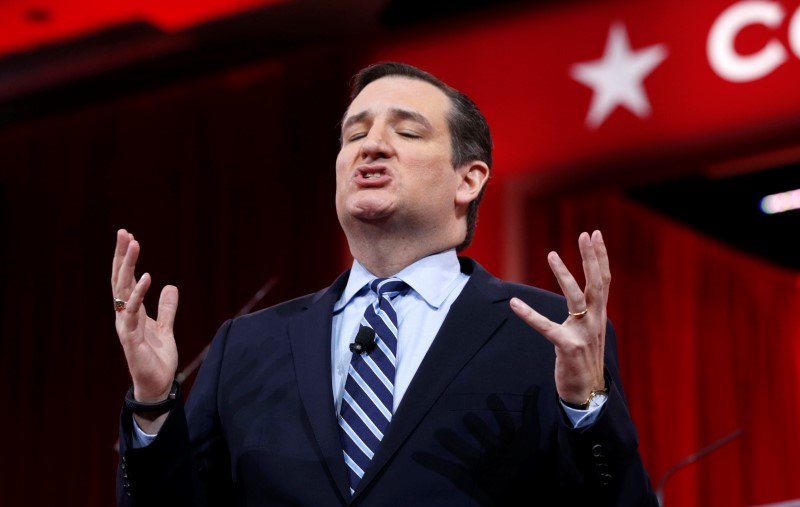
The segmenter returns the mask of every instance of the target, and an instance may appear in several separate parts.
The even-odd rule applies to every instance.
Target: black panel
[[[767,260],[792,269],[800,269],[800,255],[795,247],[800,228],[800,209],[769,215],[760,210],[760,201],[766,195],[800,189],[800,165],[785,166],[722,179],[713,179],[696,176],[631,190],[630,195],[635,199],[663,213],[737,248],[760,256]]]

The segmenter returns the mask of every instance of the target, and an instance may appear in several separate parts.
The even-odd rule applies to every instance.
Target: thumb
[[[560,326],[541,314],[518,298],[515,297],[510,300],[510,305],[515,314],[530,326],[541,334],[555,346],[560,346],[561,342],[559,334]]]

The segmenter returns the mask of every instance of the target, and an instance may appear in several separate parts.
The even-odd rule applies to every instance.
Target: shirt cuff
[[[140,427],[136,421],[135,417],[131,416],[133,421],[132,444],[132,448],[141,448],[146,447],[152,443],[156,439],[157,434],[152,435],[144,432]]]
[[[559,401],[565,413],[575,429],[586,427],[594,423],[599,416],[602,408],[607,401],[607,397],[596,397],[597,402],[592,404],[587,410],[581,410],[572,408],[566,405],[560,399]]]

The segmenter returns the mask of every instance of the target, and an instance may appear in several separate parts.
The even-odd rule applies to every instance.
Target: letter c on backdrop
[[[707,57],[712,68],[721,78],[734,82],[746,82],[756,80],[767,75],[787,60],[787,52],[779,41],[772,39],[760,50],[754,54],[745,56],[736,52],[734,44],[737,36],[742,29],[748,25],[759,24],[775,29],[782,23],[785,14],[781,4],[768,1],[745,1],[733,5],[724,11],[713,24],[707,40]],[[796,12],[792,22],[791,43],[795,53],[800,53],[800,27],[799,17]]]

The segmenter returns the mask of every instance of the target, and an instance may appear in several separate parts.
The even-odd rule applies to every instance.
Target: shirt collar
[[[437,308],[443,303],[452,289],[452,285],[460,273],[460,266],[455,249],[450,249],[443,252],[425,257],[408,266],[393,276],[404,281],[425,300],[428,305]],[[334,313],[344,308],[357,295],[366,289],[367,284],[377,276],[370,273],[359,261],[354,260],[347,284],[339,300],[334,307]]]

